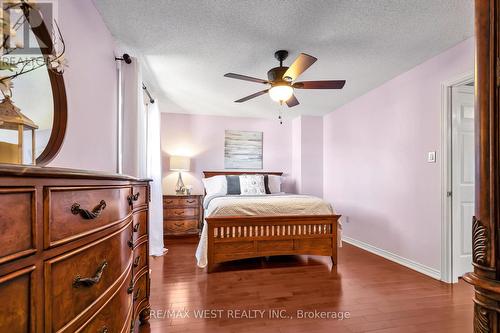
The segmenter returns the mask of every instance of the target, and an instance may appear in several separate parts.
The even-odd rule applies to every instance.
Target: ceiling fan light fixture
[[[273,100],[277,102],[286,102],[293,94],[293,89],[291,86],[285,85],[275,85],[269,89],[269,94],[272,100]]]
[[[226,73],[224,76],[229,78],[259,83],[267,85],[267,89],[258,92],[234,101],[236,103],[242,103],[262,95],[269,93],[271,99],[283,105],[285,103],[289,108],[294,107],[300,104],[293,92],[297,89],[343,89],[346,80],[330,80],[308,81],[297,81],[298,77],[312,65],[317,61],[317,58],[301,52],[290,66],[283,66],[283,59],[284,61],[289,53],[285,50],[280,50],[275,53],[276,59],[280,62],[279,66],[270,69],[267,73],[267,80],[234,73]]]

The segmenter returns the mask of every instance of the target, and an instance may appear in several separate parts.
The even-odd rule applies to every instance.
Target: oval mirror
[[[1,50],[0,73],[0,163],[38,165],[44,165],[54,158],[61,146],[65,134],[67,115],[67,103],[63,76],[64,52],[64,42],[57,26],[52,19],[52,8],[50,3],[32,5],[23,1],[3,6],[3,15],[1,19],[4,26],[10,27],[8,34],[3,36],[3,46]],[[57,36],[53,41],[52,36]],[[47,22],[43,22],[42,16]]]

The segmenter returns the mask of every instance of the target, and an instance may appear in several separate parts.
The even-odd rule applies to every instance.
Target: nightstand
[[[200,232],[200,227],[202,216],[202,195],[163,195],[163,214],[164,236],[177,236],[198,235]]]

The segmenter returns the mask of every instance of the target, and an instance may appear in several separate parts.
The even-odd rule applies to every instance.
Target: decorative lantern
[[[13,104],[11,98],[6,95],[0,104],[0,163],[23,164],[35,164],[36,159],[35,158],[35,130],[39,128],[33,121],[20,112],[22,111]],[[26,140],[25,135],[25,131],[29,131],[31,135],[31,140]],[[25,141],[31,141],[31,152],[27,142],[25,145]],[[28,161],[30,157],[32,161]]]

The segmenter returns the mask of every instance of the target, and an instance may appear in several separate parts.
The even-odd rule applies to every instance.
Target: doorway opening
[[[441,279],[446,282],[455,283],[464,274],[473,270],[472,261],[472,218],[474,214],[474,158],[475,154],[474,135],[474,78],[472,73],[467,73],[456,79],[442,84],[443,111],[442,116],[442,232]]]

